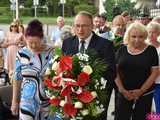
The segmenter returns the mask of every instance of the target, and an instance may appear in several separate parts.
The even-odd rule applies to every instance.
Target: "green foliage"
[[[43,7],[41,6],[47,5],[48,9],[48,11],[45,10],[47,9],[41,9],[43,8],[37,9],[37,16],[53,16],[57,17],[57,16],[61,15],[62,11],[62,7],[59,2],[61,0],[39,0],[39,6],[37,7]],[[93,2],[94,4],[93,0],[66,0],[66,4],[65,2],[64,7],[65,16],[69,17],[70,15],[70,17],[74,16],[77,12],[75,12],[75,7],[80,5],[82,4],[91,5],[87,8],[84,5],[85,9],[82,8],[81,10],[86,10],[86,8],[88,12],[89,9],[89,12],[94,13],[95,13],[95,10],[96,12]],[[33,4],[33,0],[19,0],[19,4],[24,6],[25,7],[24,9],[20,9],[20,16],[34,16]],[[9,0],[0,0],[0,6],[6,7],[10,7],[10,3],[11,4]],[[9,9],[4,12],[0,10],[0,16],[2,12],[4,15],[5,13],[10,16],[12,14],[7,14],[11,11]]]
[[[117,4],[118,8],[119,6],[122,12],[126,10],[130,13],[132,13],[134,11],[134,7],[135,3],[131,3],[130,0],[118,0]],[[113,18],[113,13],[112,15],[113,9],[113,8],[115,5],[116,4],[114,0],[106,0],[106,2],[104,4],[105,8],[107,12],[107,14],[106,15],[108,20],[111,21]]]
[[[10,1],[8,0],[1,0],[0,3],[0,5],[4,7],[8,7],[10,5]]]
[[[0,7],[0,15],[6,15],[4,16],[8,15],[11,15],[12,12],[11,12],[9,7]]]
[[[55,112],[59,112],[60,111],[58,107],[51,105],[49,107],[51,113],[49,114],[53,114]]]
[[[33,4],[33,0],[26,0],[24,3],[25,8],[26,7],[30,7],[31,8]]]
[[[75,13],[77,13],[81,11],[87,11],[91,13],[92,14],[96,14],[97,10],[95,6],[91,5],[84,4],[80,4],[80,5],[75,6],[74,11],[75,9]]]
[[[79,62],[79,60],[77,56],[75,56],[74,58],[73,56],[73,60],[72,71],[73,77],[76,78],[77,77],[77,73],[78,75],[81,69]]]
[[[103,75],[105,70],[106,70],[107,66],[104,60],[100,58],[97,58],[98,54],[94,49],[91,49],[87,51],[87,53],[90,57],[89,63],[93,69],[93,71],[96,71],[91,74],[91,75],[94,80],[100,79],[102,75]]]
[[[115,49],[116,48],[120,48],[118,47],[122,44],[123,40],[123,37],[121,36],[115,35],[114,44]]]
[[[20,9],[20,16],[33,16],[33,12],[31,8],[30,8],[24,7],[26,8]]]
[[[11,16],[0,16],[0,23],[7,24],[11,23],[13,19]]]
[[[9,7],[0,7],[0,23],[10,23],[12,20],[12,16],[11,18],[12,14],[12,10],[11,12]]]
[[[115,3],[114,0],[106,0],[106,2],[104,4],[105,8],[107,12],[106,16],[107,18],[107,20],[111,21],[112,19],[112,10]]]
[[[55,55],[61,56],[62,52],[62,50],[58,47],[56,47],[54,51]]]

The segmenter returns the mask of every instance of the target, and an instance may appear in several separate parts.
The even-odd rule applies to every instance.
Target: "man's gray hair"
[[[92,14],[86,11],[81,11],[75,16],[81,15],[86,16],[90,19],[93,20],[93,18]]]

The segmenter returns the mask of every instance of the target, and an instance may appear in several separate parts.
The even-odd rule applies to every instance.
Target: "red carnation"
[[[72,57],[70,56],[62,56],[60,59],[60,67],[62,71],[69,70],[69,71],[72,70]]]
[[[90,91],[85,91],[87,90],[83,91],[81,94],[77,94],[78,99],[84,103],[90,103],[94,98],[91,93]]]
[[[67,103],[64,105],[64,109],[63,109],[65,114],[69,116],[75,116],[77,112],[77,110],[74,106],[73,104]]]
[[[66,84],[64,85],[69,86],[78,86],[77,82],[68,81],[64,83]]]
[[[52,89],[53,88],[52,84],[51,79],[46,79],[45,81],[44,79],[44,84],[50,89]]]
[[[65,78],[73,78],[73,75],[71,73],[67,73],[62,76]]]
[[[52,98],[54,99],[50,99],[49,102],[50,103],[55,106],[58,106],[60,103],[60,99],[58,98]]]
[[[61,96],[68,96],[66,95],[70,94],[71,90],[71,87],[69,86],[65,87],[61,92]]]
[[[77,82],[79,86],[85,86],[89,81],[89,75],[87,73],[83,72],[82,71],[78,77],[78,78]]]

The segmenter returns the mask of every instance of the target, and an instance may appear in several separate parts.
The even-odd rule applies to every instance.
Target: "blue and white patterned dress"
[[[20,108],[20,112],[19,119],[22,120],[49,120],[48,114],[49,112],[48,108],[49,102],[48,104],[48,99],[45,94],[44,88],[43,77],[45,71],[49,64],[49,60],[50,60],[53,54],[53,50],[51,47],[47,47],[47,49],[43,52],[39,54],[35,54],[30,51],[25,47],[18,51],[16,59],[15,79],[16,80],[22,80],[21,89]]]

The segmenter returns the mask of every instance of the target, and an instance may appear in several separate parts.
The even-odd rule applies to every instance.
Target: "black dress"
[[[123,85],[125,89],[129,90],[138,89],[140,88],[150,75],[151,73],[151,68],[154,67],[158,66],[158,55],[156,50],[157,49],[152,46],[149,46],[140,53],[135,55],[132,54],[128,51],[127,46],[123,46],[117,51],[116,60],[118,68],[118,72]],[[151,107],[153,94],[148,94],[154,87],[152,86],[147,92],[136,101],[129,101],[126,99],[124,97],[121,93],[118,93],[116,102],[117,100],[116,107],[116,117],[115,115],[116,120],[129,120],[129,119],[132,115],[132,119],[135,120],[145,120],[145,115],[149,112],[151,111]],[[134,110],[133,108],[133,104],[135,104]],[[146,97],[145,95],[146,93]]]

